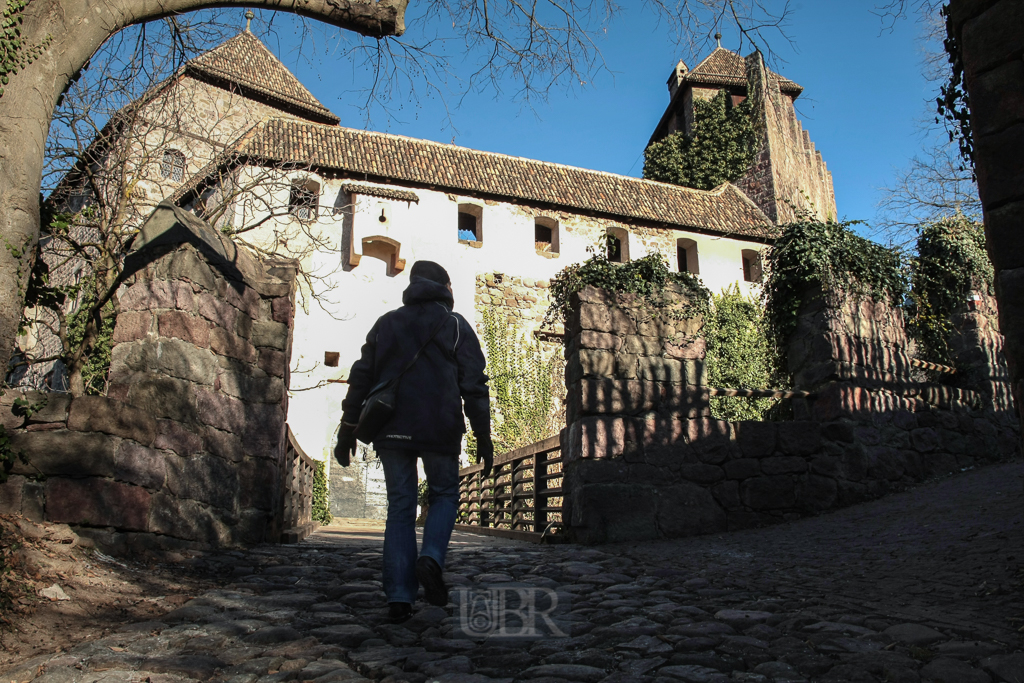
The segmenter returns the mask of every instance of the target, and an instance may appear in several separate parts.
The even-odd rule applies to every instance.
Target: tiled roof
[[[280,163],[303,164],[315,169],[329,169],[362,179],[493,197],[529,204],[551,205],[564,210],[672,225],[699,231],[769,240],[776,234],[772,222],[737,188],[729,183],[709,192],[629,177],[393,135],[275,118],[258,123],[209,165],[177,191],[172,200],[177,203],[190,194],[221,167],[245,158]]]
[[[283,64],[250,31],[244,31],[210,51],[190,61],[185,68],[189,71],[232,83],[290,106],[320,122],[336,124],[341,120],[317,100]]]
[[[341,186],[345,192],[415,203],[419,203],[419,197],[414,192],[389,188],[358,184],[346,183]]]
[[[696,84],[719,85],[747,85],[744,57],[724,48],[718,47],[706,58],[692,70],[683,75],[683,81]],[[770,77],[779,79],[780,91],[797,94],[802,92],[803,88],[794,82],[770,71]]]

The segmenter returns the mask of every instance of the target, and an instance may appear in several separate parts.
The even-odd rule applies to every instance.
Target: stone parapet
[[[29,404],[43,407],[25,418],[14,413],[14,392],[2,398],[3,425],[12,431],[12,446],[26,455],[0,490],[0,507],[37,519],[71,524],[80,535],[92,536],[100,545],[115,551],[238,546],[278,539],[281,532],[282,479],[286,476],[288,359],[290,355],[295,263],[262,263],[181,210],[161,205],[145,225],[126,263],[126,274],[118,293],[121,311],[115,326],[107,396],[71,396],[31,392],[23,396]]]

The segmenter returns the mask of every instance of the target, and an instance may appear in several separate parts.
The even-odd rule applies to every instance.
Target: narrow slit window
[[[176,149],[166,149],[163,153],[160,169],[161,176],[169,179],[175,182],[183,182],[185,171],[185,157],[183,153]]]
[[[742,251],[742,255],[743,277],[745,282],[758,283],[762,282],[762,265],[759,252],[747,249]]]
[[[608,229],[606,236],[606,254],[609,261],[617,263],[625,263],[629,261],[629,247],[628,234],[624,228],[614,227]]]

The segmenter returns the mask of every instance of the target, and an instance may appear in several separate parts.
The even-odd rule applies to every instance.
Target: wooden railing
[[[557,435],[505,454],[495,456],[493,470],[489,479],[482,478],[483,464],[469,466],[460,470],[460,502],[456,530],[535,541],[549,538],[555,541],[562,523],[562,460],[560,448],[560,437]]]
[[[287,441],[283,473],[283,479],[281,509],[280,543],[297,543],[310,534],[315,527],[312,518],[312,505],[314,482],[315,463],[298,445],[289,427],[287,427]]]

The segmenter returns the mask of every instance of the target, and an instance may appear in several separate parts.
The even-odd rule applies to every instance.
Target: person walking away
[[[399,376],[393,415],[371,441],[384,469],[388,506],[383,552],[383,583],[392,622],[401,622],[410,617],[420,584],[429,603],[443,607],[448,601],[448,590],[442,576],[447,549],[455,521],[459,498],[458,461],[465,428],[463,409],[477,440],[478,461],[485,464],[484,476],[489,475],[493,461],[486,363],[476,334],[469,323],[453,310],[454,298],[448,273],[438,263],[418,260],[410,269],[410,283],[403,295],[403,306],[380,317],[369,331],[359,359],[351,368],[334,455],[341,466],[348,466],[356,446],[355,430],[365,398],[381,383]],[[417,457],[422,461],[428,484],[429,507],[424,525],[422,547],[417,557],[415,522],[417,499]],[[413,365],[401,374],[412,358]]]

